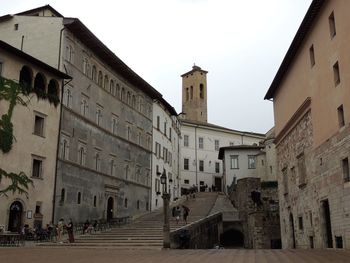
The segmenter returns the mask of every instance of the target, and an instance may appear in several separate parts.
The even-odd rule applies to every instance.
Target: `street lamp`
[[[170,195],[167,190],[167,181],[166,172],[164,168],[163,171],[163,172],[160,178],[162,186],[163,186],[163,195],[162,193],[163,205],[164,220],[163,229],[163,248],[170,248],[170,233],[169,214],[169,207]]]

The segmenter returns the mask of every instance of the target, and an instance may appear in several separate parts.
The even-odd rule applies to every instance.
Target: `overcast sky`
[[[121,59],[138,74],[160,92],[163,97],[181,113],[181,74],[191,70],[193,63],[208,71],[208,122],[233,129],[265,133],[274,125],[272,103],[263,99],[310,4],[312,0],[100,0],[96,1],[84,0],[0,0],[0,15],[11,14],[49,4],[64,16],[78,18],[107,46]]]

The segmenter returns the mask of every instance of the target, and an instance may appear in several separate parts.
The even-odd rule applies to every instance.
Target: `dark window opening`
[[[334,13],[333,11],[329,17],[329,21],[330,33],[331,38],[335,38],[334,37],[336,34],[336,29],[335,20]]]
[[[30,68],[26,66],[23,66],[20,72],[19,82],[24,92],[27,94],[29,93],[32,85],[32,76],[33,76],[32,72]]]
[[[46,82],[45,77],[40,73],[38,73],[35,78],[34,83],[34,90],[38,97],[43,97],[45,96]]]
[[[97,198],[95,195],[93,201],[93,206],[96,207],[97,205]]]
[[[44,118],[40,116],[36,115],[35,117],[34,130],[34,134],[41,136],[45,135],[44,134]]]
[[[337,86],[340,82],[340,75],[339,64],[337,61],[333,66],[334,82],[335,86]]]
[[[32,177],[39,178],[41,178],[42,168],[42,160],[34,159],[33,160],[33,166],[32,173]]]
[[[77,200],[77,204],[81,204],[81,192],[78,192]]]
[[[58,104],[59,100],[58,84],[56,80],[52,79],[51,79],[48,86],[48,97],[49,101],[55,104],[56,105]]]
[[[343,175],[344,181],[345,182],[349,182],[350,180],[350,176],[349,163],[348,158],[346,158],[342,160]]]
[[[204,99],[204,95],[205,97],[204,92],[204,85],[202,84],[200,84],[200,98],[203,99]]]
[[[314,47],[312,44],[309,50],[310,60],[311,66],[312,68],[315,64],[315,58]]]
[[[342,105],[340,106],[339,106],[337,110],[338,114],[338,120],[339,126],[340,128],[344,126],[345,124],[344,114],[343,105]]]

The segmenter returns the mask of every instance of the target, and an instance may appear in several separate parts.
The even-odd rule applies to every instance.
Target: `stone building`
[[[163,206],[162,197],[162,186],[160,182],[160,177],[164,171],[167,178],[167,189],[171,197],[171,201],[175,200],[180,197],[180,185],[179,162],[179,158],[180,122],[178,118],[178,115],[173,107],[164,99],[163,99],[153,101],[153,144],[152,167],[152,195],[151,210],[157,209]]]
[[[213,187],[219,191],[223,190],[223,169],[221,160],[218,159],[218,154],[220,147],[227,146],[240,145],[244,144],[249,145],[257,144],[265,138],[263,134],[233,130],[213,124],[207,122],[207,87],[206,74],[209,73],[197,66],[193,66],[192,70],[182,75],[182,104],[181,137],[180,147],[181,157],[180,163],[181,183],[181,187],[186,190],[194,185],[198,188],[207,186],[207,191]]]
[[[59,124],[61,107],[59,103],[64,79],[70,79],[70,77],[54,68],[14,47],[0,40],[0,77],[11,80],[21,85],[21,92],[19,96],[27,103],[25,107],[17,100],[14,106],[11,118],[14,138],[11,149],[0,148],[0,168],[7,173],[17,173],[24,172],[34,183],[28,190],[28,198],[24,195],[8,192],[6,196],[0,194],[0,226],[6,230],[17,232],[25,224],[37,226],[47,224],[52,219],[56,164],[59,132]],[[10,100],[0,99],[0,117],[2,121],[4,116],[10,114]],[[0,189],[4,189],[9,185],[9,181],[3,178],[0,183]],[[3,147],[6,139],[2,131],[0,140]],[[0,129],[8,133],[3,121]],[[2,91],[2,95],[6,94]]]
[[[71,218],[76,222],[81,222],[87,219],[110,219],[123,216],[131,216],[144,213],[150,210],[151,194],[152,125],[152,100],[163,98],[157,91],[131,69],[110,50],[77,18],[66,18],[48,5],[13,15],[7,15],[0,18],[0,37],[9,43],[61,70],[72,76],[73,80],[66,83],[63,92],[62,109],[60,127],[60,140],[55,189],[53,222],[61,218]]]
[[[350,248],[350,234],[349,230],[350,222],[350,173],[349,169],[350,147],[350,88],[348,84],[350,77],[348,73],[350,66],[349,55],[350,22],[348,12],[350,8],[350,2],[342,0],[313,0],[264,99],[273,99],[275,124],[278,180],[280,186],[279,191],[282,241],[283,248]]]

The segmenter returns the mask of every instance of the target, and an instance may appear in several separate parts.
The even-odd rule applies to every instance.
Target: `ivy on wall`
[[[17,104],[24,106],[27,106],[26,98],[29,100],[28,94],[32,92],[35,92],[38,98],[43,99],[47,99],[50,103],[54,103],[55,106],[57,106],[59,102],[59,97],[55,94],[47,94],[42,90],[30,88],[22,86],[15,81],[0,77],[0,102],[3,100],[8,102],[9,106],[7,112],[0,117],[0,148],[3,154],[9,153],[12,148],[13,143],[14,139],[13,130],[13,125],[11,121],[12,116],[14,108]],[[33,185],[33,181],[23,172],[17,173],[19,174],[8,172],[0,168],[0,181],[5,178],[9,179],[10,181],[9,185],[5,188],[0,190],[0,196],[10,192],[14,193],[17,192],[20,194],[24,194],[28,197],[27,189],[30,184]]]

